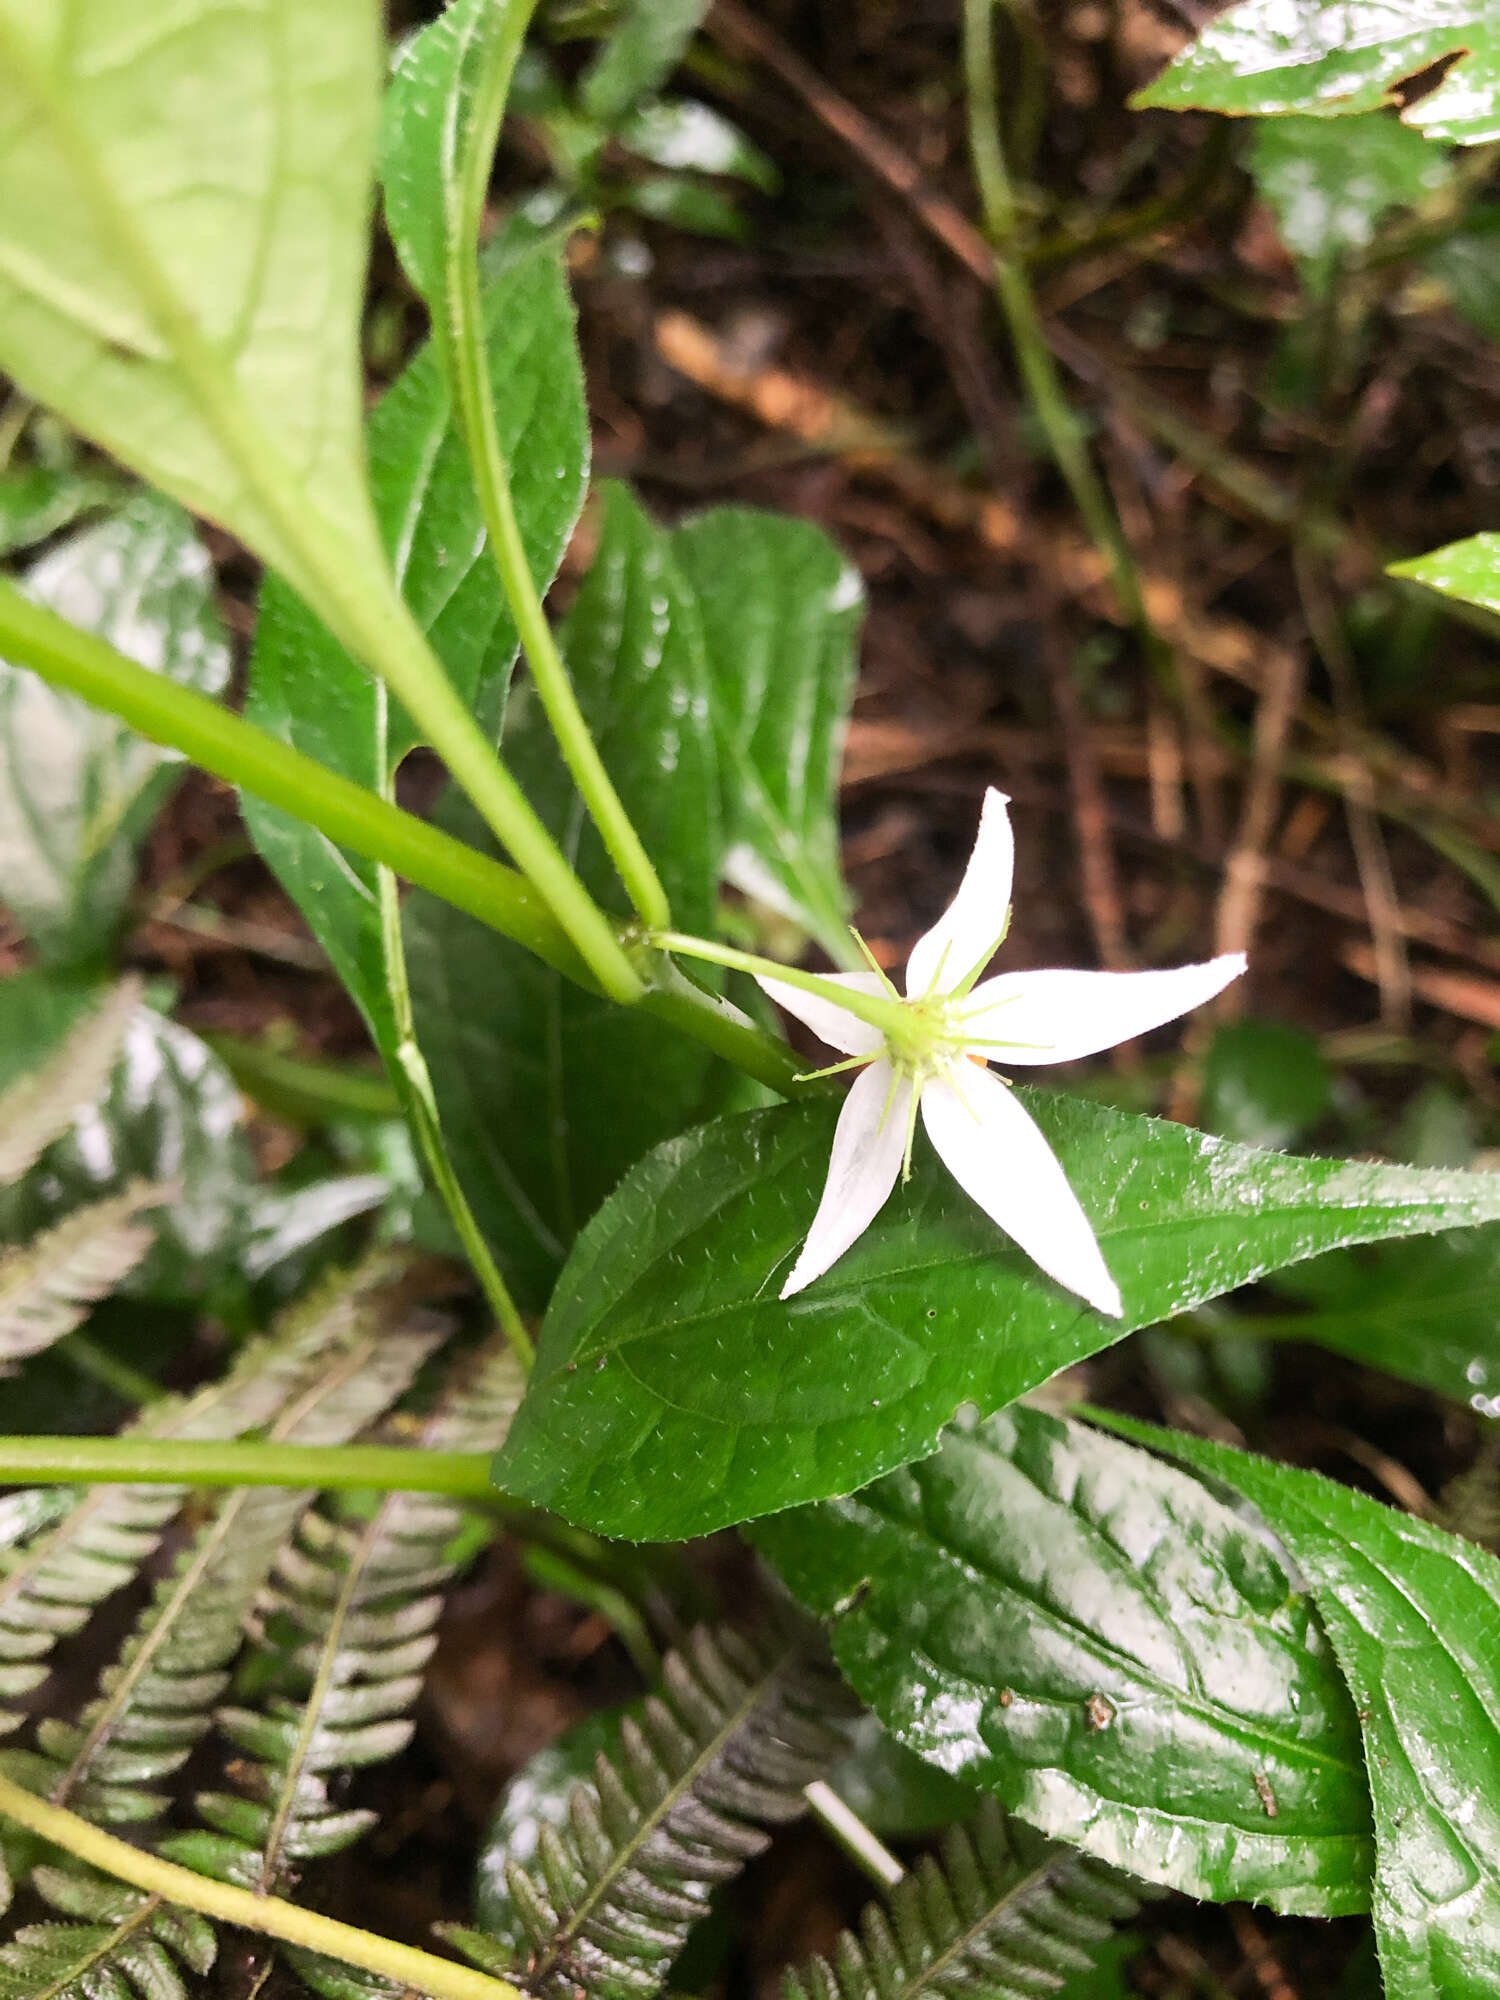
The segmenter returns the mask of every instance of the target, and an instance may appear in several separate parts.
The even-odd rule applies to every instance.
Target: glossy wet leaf
[[[1395,86],[1445,59],[1452,59],[1436,88],[1406,109],[1405,121],[1433,138],[1476,144],[1500,136],[1500,25],[1483,0],[1429,0],[1419,10],[1392,4],[1392,0],[1244,0],[1215,19],[1132,104],[1137,108],[1203,109],[1235,114],[1309,113],[1320,116],[1371,111],[1391,101]]]
[[[1349,1684],[1363,1730],[1374,1813],[1376,1848],[1374,1915],[1388,2000],[1486,2000],[1500,1988],[1500,1630],[1500,1561],[1468,1542],[1307,1471],[1285,1467],[1230,1448],[1142,1426],[1120,1427],[1244,1495],[1263,1514],[1307,1580]]]
[[[450,1153],[473,1210],[508,1276],[540,1304],[577,1230],[641,1153],[694,1120],[711,1085],[712,1057],[650,1019],[583,992],[520,948],[434,898],[415,893],[406,904],[406,936],[419,1039],[428,1059]],[[696,602],[672,559],[669,540],[622,487],[608,487],[598,553],[559,635],[580,705],[623,803],[650,853],[680,925],[700,932],[712,926],[721,850],[702,638]],[[629,913],[613,869],[575,789],[529,683],[514,695],[504,741],[508,764],[588,887],[609,908]],[[478,843],[484,838],[472,812],[451,796],[444,815],[451,829]]]
[[[360,341],[380,49],[377,10],[364,0],[268,0],[252,7],[213,0],[135,0],[127,7],[40,0],[0,9],[0,369],[191,510],[218,519],[293,580],[307,575],[303,534],[270,493],[293,487],[309,509],[343,536],[349,558],[379,565],[362,472]]]
[[[814,1212],[826,1171],[838,1099],[715,1121],[664,1146],[640,1163],[579,1239],[544,1320],[535,1375],[495,1475],[503,1487],[607,1534],[673,1540],[851,1489],[929,1452],[961,1403],[991,1411],[1134,1328],[1166,1318],[1329,1247],[1485,1222],[1500,1216],[1500,1177],[1284,1157],[1052,1094],[1018,1092],[1059,1155],[1124,1295],[1124,1319],[1104,1320],[1043,1278],[943,1173],[920,1137],[912,1176],[851,1251],[811,1288],[785,1304],[776,1295]]]
[[[1248,160],[1259,191],[1275,213],[1280,234],[1311,290],[1325,292],[1343,261],[1371,245],[1381,220],[1391,209],[1416,206],[1446,185],[1451,176],[1449,152],[1392,116],[1380,112],[1335,120],[1298,116],[1262,120],[1256,128]]]
[[[1248,1019],[1227,1023],[1216,1030],[1205,1061],[1200,1119],[1205,1128],[1239,1142],[1269,1148],[1286,1148],[1314,1127],[1330,1107],[1333,1077],[1313,1037],[1286,1024]]]
[[[719,507],[683,525],[673,535],[673,552],[697,592],[702,615],[716,739],[723,782],[727,875],[737,888],[788,913],[841,961],[848,955],[847,895],[840,868],[836,784],[853,684],[863,593],[857,573],[822,532],[809,523],[744,509]]]
[[[852,1726],[850,1752],[829,1772],[828,1784],[875,1833],[886,1839],[907,1838],[929,1833],[973,1816],[978,1799],[974,1788],[918,1757],[889,1733],[873,1713],[866,1713]]]
[[[405,599],[454,681],[491,735],[497,737],[518,641],[492,560],[436,353],[429,344],[400,376],[371,416],[369,444],[375,503]],[[581,505],[588,461],[588,435],[571,305],[556,246],[534,241],[506,260],[503,248],[484,292],[489,361],[503,446],[513,462],[516,513],[539,588],[550,584]],[[382,791],[418,734],[400,705],[360,667],[290,589],[272,576],[263,589],[246,713],[258,724],[350,778]],[[244,812],[257,844],[303,913],[388,1054],[395,1037],[386,985],[375,865],[344,853],[307,825],[246,795]]]
[[[1188,1477],[1117,1440],[1023,1406],[949,1432],[935,1456],[845,1499],[760,1522],[752,1537],[805,1606],[830,1621],[835,1656],[853,1688],[903,1744],[943,1770],[990,1791],[1032,1825],[1138,1876],[1206,1898],[1263,1900],[1280,1909],[1328,1915],[1367,1907],[1371,1851],[1358,1722],[1309,1598],[1294,1582],[1271,1540]]]
[[[142,737],[113,716],[52,687],[28,670],[0,662],[0,894],[47,962],[71,966],[106,960],[135,883],[137,846],[175,776],[184,769],[179,757]],[[33,565],[23,583],[27,595],[167,678],[212,695],[223,689],[229,677],[232,656],[214,605],[213,566],[186,513],[161,496],[142,492],[111,518],[70,536]]]

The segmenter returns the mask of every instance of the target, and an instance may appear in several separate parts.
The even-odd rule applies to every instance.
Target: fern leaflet
[[[895,1886],[887,1902],[867,1905],[858,1932],[843,1932],[830,1961],[820,1957],[786,1979],[783,2000],[1028,2000],[1057,1992],[1074,1976],[1088,1971],[1116,1924],[1136,1914],[1139,1897],[1116,1871],[1035,1833],[987,1798],[970,1828],[951,1828],[943,1843],[941,1862],[929,1855]]]
[[[767,1828],[790,1821],[804,1809],[803,1790],[844,1746],[836,1725],[853,1706],[816,1639],[773,1629],[753,1639],[723,1627],[695,1632],[684,1652],[667,1656],[661,1693],[647,1698],[639,1717],[621,1720],[618,1760],[599,1756],[594,1784],[578,1785],[570,1799],[568,1836],[544,1826],[535,1874],[514,1865],[506,1872],[510,1890],[532,1949],[527,1963],[514,1975],[537,1996],[623,2000],[655,1993],[717,1884],[731,1877],[769,1843]],[[493,1960],[482,1939],[459,1933],[452,1940],[478,1960]]]
[[[299,1636],[286,1665],[300,1698],[273,1691],[261,1708],[221,1710],[218,1724],[254,1763],[237,1762],[236,1776],[250,1795],[200,1794],[197,1809],[218,1834],[191,1834],[164,1846],[175,1858],[266,1894],[282,1886],[297,1861],[334,1852],[356,1839],[374,1819],[368,1811],[339,1811],[330,1796],[329,1775],[384,1760],[404,1749],[413,1728],[409,1713],[419,1693],[453,1563],[448,1551],[464,1520],[460,1507],[435,1496],[393,1491],[366,1522],[350,1527],[319,1508],[304,1515],[295,1541],[278,1556],[270,1609],[288,1619]],[[510,1348],[502,1343],[459,1371],[459,1378],[419,1430],[417,1441],[426,1449],[478,1451],[499,1449],[525,1385]]]
[[[279,1551],[312,1496],[304,1491],[236,1489],[223,1495],[170,1574],[160,1583],[117,1662],[102,1674],[99,1694],[75,1724],[50,1716],[37,1725],[38,1756],[26,1757],[14,1771],[20,1782],[105,1824],[156,1817],[167,1801],[145,1788],[180,1768],[209,1726],[242,1636],[242,1626]],[[400,1286],[369,1298],[344,1326],[344,1336],[269,1433],[275,1441],[328,1445],[346,1441],[381,1413],[405,1388],[444,1330],[428,1316],[412,1324]]]
[[[11,1365],[41,1352],[79,1325],[93,1304],[113,1290],[134,1268],[153,1242],[153,1229],[138,1218],[167,1199],[170,1191],[136,1182],[119,1195],[81,1208],[25,1245],[0,1253],[0,1375]]]
[[[77,1113],[103,1096],[132,1017],[141,999],[141,981],[129,976],[119,982],[98,1007],[73,1028],[39,1069],[20,1079],[0,1097],[0,1187],[12,1185],[34,1164],[44,1150],[67,1131]]]
[[[41,1683],[48,1672],[47,1660],[58,1639],[79,1630],[95,1608],[142,1569],[186,1495],[183,1487],[123,1485],[76,1489],[31,1489],[0,1500],[0,1701],[19,1698]],[[185,1400],[154,1405],[130,1431],[136,1437],[223,1440],[268,1424],[307,1381],[320,1356],[338,1343],[375,1296],[400,1282],[406,1266],[389,1252],[379,1252],[353,1272],[326,1279],[307,1299],[284,1313],[271,1333],[247,1345],[226,1377]],[[0,1736],[18,1727],[24,1717],[0,1708]]]
[[[30,1881],[47,1903],[73,1922],[27,1924],[0,1951],[0,2000],[173,2000],[188,2000],[178,1963],[199,1976],[209,1973],[217,1952],[213,1929],[203,1918],[75,1866],[69,1868],[37,1867]]]

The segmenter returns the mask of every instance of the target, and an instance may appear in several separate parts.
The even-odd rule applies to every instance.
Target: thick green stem
[[[224,1884],[135,1847],[75,1814],[46,1802],[0,1775],[0,1815],[105,1873],[171,1905],[357,1966],[436,2000],[526,2000],[518,1988],[494,1977],[319,1914],[283,1900]]]
[[[529,1511],[499,1492],[491,1480],[492,1453],[445,1452],[397,1446],[309,1446],[247,1440],[206,1442],[126,1436],[89,1437],[26,1435],[0,1437],[0,1484],[45,1483],[182,1484],[214,1488],[265,1487],[428,1492],[525,1516]]]
[[[1161,646],[1151,627],[1135,560],[1081,436],[1049,347],[1023,260],[1018,254],[1016,205],[1000,137],[998,93],[994,59],[993,0],[964,0],[964,61],[971,156],[992,254],[996,293],[1009,330],[1022,380],[1054,461],[1063,476],[1093,542],[1107,561],[1121,606],[1154,662]]]
[[[477,249],[486,189],[512,74],[534,0],[510,0],[503,24],[487,48],[485,67],[476,87],[462,171],[447,200],[443,301],[434,303],[434,324],[444,329],[443,345],[491,550],[536,689],[564,759],[637,913],[646,924],[660,928],[670,923],[670,908],[663,887],[608,775],[578,703],[532,574],[514,508],[508,468],[499,436],[487,365]]]
[[[599,990],[566,934],[534,888],[521,875],[298,752],[206,697],[136,664],[107,644],[25,598],[12,584],[0,578],[0,655],[117,716],[152,740],[177,750],[203,768],[290,813],[336,842],[385,866],[520,944],[579,985]],[[788,1048],[711,994],[660,972],[640,1003],[645,1010],[784,1095],[794,1091],[798,1064]]]

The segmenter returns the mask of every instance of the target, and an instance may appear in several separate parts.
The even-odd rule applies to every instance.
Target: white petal
[[[976,840],[962,883],[945,913],[915,945],[907,963],[906,997],[919,1000],[930,991],[949,992],[988,957],[1000,940],[1011,898],[1014,851],[1007,796],[991,787],[986,792]]]
[[[975,1052],[1004,1067],[1074,1060],[1114,1046],[1168,1022],[1210,1000],[1246,969],[1243,954],[1229,954],[1205,963],[1168,969],[1126,973],[1055,970],[1002,974],[977,985],[964,1008],[964,1019],[973,1032]]]
[[[875,1218],[893,1190],[903,1162],[910,1103],[910,1082],[894,1086],[891,1064],[880,1059],[861,1072],[849,1092],[837,1124],[828,1175],[820,1204],[798,1259],[780,1294],[783,1300],[807,1287],[845,1253]]]
[[[921,1108],[925,1128],[944,1165],[969,1195],[1049,1275],[1106,1315],[1120,1317],[1122,1310],[1120,1292],[1106,1266],[1091,1227],[1046,1139],[1008,1087],[976,1063],[956,1062],[948,1079],[931,1081],[922,1091]]]
[[[821,1041],[844,1054],[861,1056],[881,1049],[884,1039],[881,1032],[832,1000],[775,978],[756,975],[758,984],[776,1002],[813,1031]],[[818,974],[828,983],[875,996],[887,992],[877,974],[863,971],[840,974]]]

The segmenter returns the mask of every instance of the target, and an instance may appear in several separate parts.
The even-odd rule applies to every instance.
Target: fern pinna
[[[771,1829],[805,1811],[804,1790],[845,1746],[840,1726],[854,1709],[814,1629],[772,1621],[754,1637],[726,1628],[696,1631],[683,1651],[667,1655],[660,1689],[620,1722],[616,1754],[596,1757],[594,1781],[572,1791],[566,1833],[543,1826],[536,1869],[508,1868],[509,1891],[531,1950],[512,1976],[538,1997],[587,1994],[594,2000],[623,2000],[656,1992],[716,1886],[734,1875],[768,1844]],[[508,1952],[476,1932],[452,1933],[464,1950],[491,1968],[508,1961]]]
[[[843,1932],[830,1958],[818,1958],[785,1980],[784,2000],[985,2000],[1026,2000],[1060,1992],[1069,1981],[1088,1972],[1116,1925],[1135,1914],[1139,1898],[1116,1871],[1045,1839],[986,1799],[971,1827],[950,1829],[938,1858],[928,1855],[894,1887],[887,1902],[867,1905],[857,1932]]]

